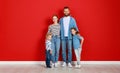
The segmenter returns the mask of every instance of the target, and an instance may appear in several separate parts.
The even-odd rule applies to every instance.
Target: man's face
[[[70,14],[70,10],[68,9],[64,9],[64,14],[65,16],[69,16]]]

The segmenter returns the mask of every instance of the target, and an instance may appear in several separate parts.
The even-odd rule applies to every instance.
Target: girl
[[[53,15],[52,20],[53,20],[53,24],[50,25],[48,31],[48,33],[52,33],[52,67],[57,67],[57,64],[59,56],[60,42],[60,24],[58,22],[58,16],[57,15]]]
[[[73,46],[76,57],[77,61],[75,67],[80,68],[81,67],[80,62],[80,58],[81,54],[82,46],[84,40],[82,36],[80,36],[76,28],[71,28],[71,32],[73,36]]]

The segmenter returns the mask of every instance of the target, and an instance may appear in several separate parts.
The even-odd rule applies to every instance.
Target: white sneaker
[[[55,65],[53,62],[51,66],[52,66],[52,69]]]
[[[75,67],[77,68],[78,66],[76,63]]]
[[[66,62],[63,62],[62,67],[65,67],[66,66]]]
[[[78,65],[78,68],[81,68],[81,65]]]
[[[68,63],[68,67],[72,67],[71,63]]]
[[[55,63],[55,67],[58,67],[58,65],[59,64]]]

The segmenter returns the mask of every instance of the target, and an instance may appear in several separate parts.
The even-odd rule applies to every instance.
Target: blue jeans
[[[46,66],[49,67],[50,65],[51,57],[50,50],[46,50]]]
[[[52,62],[55,63],[58,61],[59,56],[60,44],[60,37],[56,35],[57,36],[52,36]]]
[[[66,36],[65,39],[62,39],[62,53],[63,61],[66,62],[70,63],[72,60],[72,39],[68,39]],[[66,46],[68,50],[68,62],[66,59]]]
[[[77,61],[77,63],[75,64],[80,65],[81,53],[82,48],[77,48],[79,49],[74,49],[75,54]]]

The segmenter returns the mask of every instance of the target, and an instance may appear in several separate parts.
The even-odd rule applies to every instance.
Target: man
[[[71,16],[70,15],[70,8],[68,7],[64,7],[63,11],[64,13],[64,18],[63,16],[60,20],[60,24],[61,30],[60,28],[61,33],[61,37],[62,47],[62,54],[63,62],[62,66],[65,67],[67,62],[68,66],[68,67],[72,67],[71,63],[72,59],[72,39],[71,28],[75,27],[78,31],[78,28],[77,28],[75,19]],[[68,50],[68,60],[65,59],[67,59],[66,56],[66,46]]]

